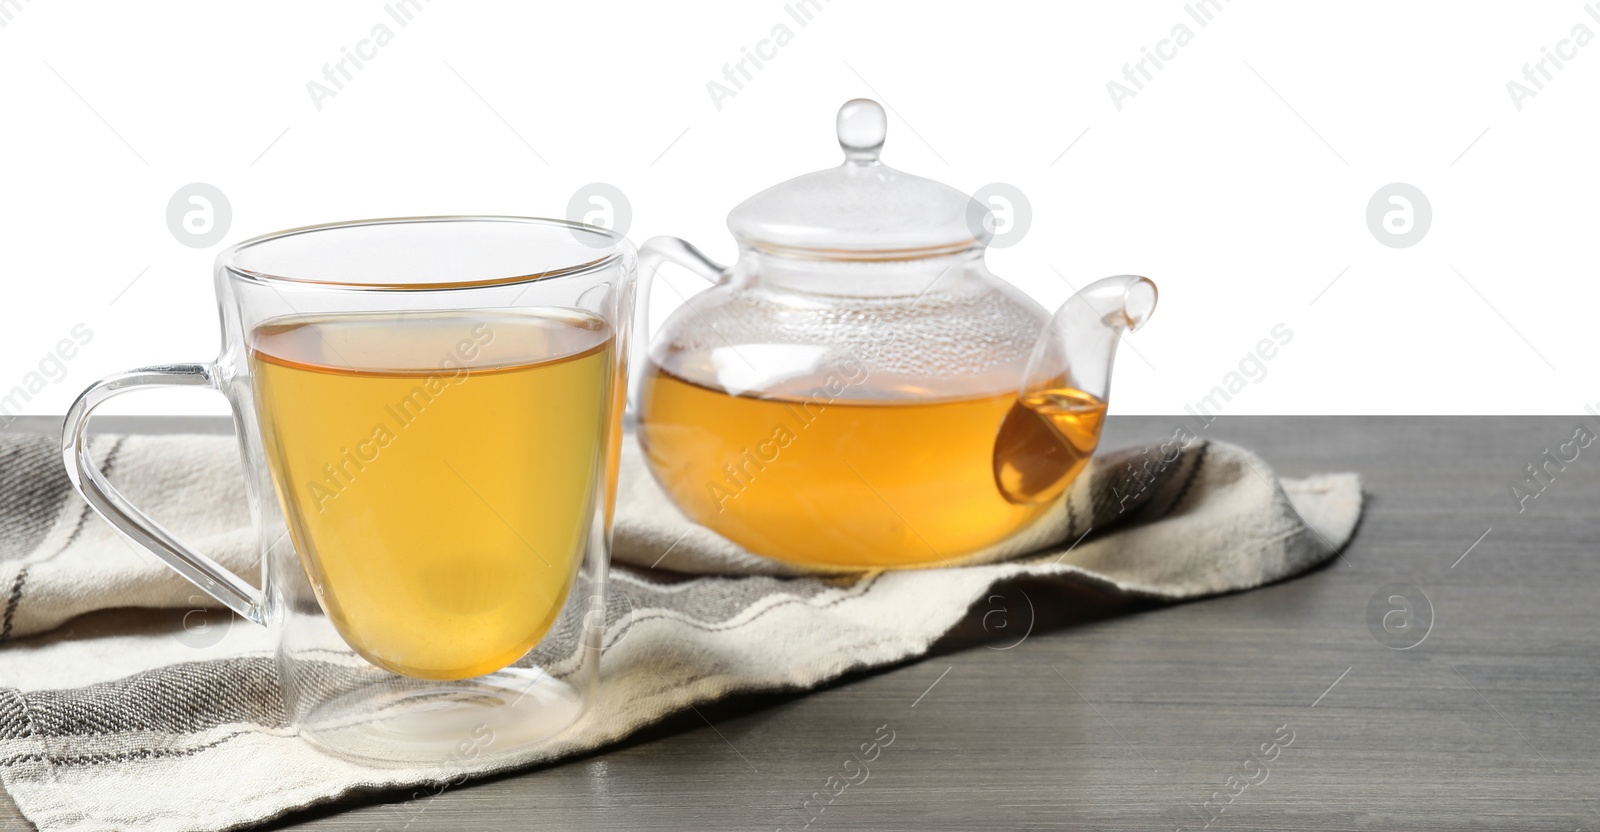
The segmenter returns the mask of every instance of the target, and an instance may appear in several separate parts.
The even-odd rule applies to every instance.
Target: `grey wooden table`
[[[1600,442],[1581,450],[1521,511],[1511,489],[1548,447],[1558,453],[1580,423],[1600,434],[1600,419],[1573,417],[1223,417],[1204,433],[1255,449],[1284,476],[1353,469],[1365,475],[1366,517],[1343,559],[1302,578],[1246,593],[1175,606],[1043,610],[1028,637],[955,638],[925,661],[846,680],[808,695],[742,699],[691,713],[603,753],[463,787],[420,805],[371,796],[291,817],[270,828],[431,830],[800,828],[797,808],[876,726],[888,723],[897,735],[869,776],[811,823],[810,829],[1177,829],[1298,830],[1350,829],[1600,829],[1600,515]],[[1106,447],[1171,435],[1175,417],[1124,417],[1111,420]],[[1420,644],[1391,617],[1391,633],[1368,622],[1399,605],[1368,607],[1403,594],[1418,627],[1429,607],[1433,625]],[[165,421],[132,423],[138,429],[220,429],[219,422]],[[0,828],[26,828],[11,809],[0,805]]]

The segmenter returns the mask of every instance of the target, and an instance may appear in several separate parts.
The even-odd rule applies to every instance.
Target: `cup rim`
[[[625,236],[611,229],[570,220],[509,215],[465,214],[461,215],[431,215],[362,219],[315,224],[276,231],[244,240],[223,250],[216,259],[216,268],[242,280],[269,285],[282,284],[304,289],[375,292],[442,291],[513,285],[607,269],[632,254],[635,249]],[[359,227],[453,222],[468,223],[499,222],[566,228],[575,233],[590,234],[607,241],[608,245],[596,246],[597,258],[554,269],[509,276],[442,282],[381,283],[307,279],[248,269],[235,265],[239,255],[251,248],[296,236]]]

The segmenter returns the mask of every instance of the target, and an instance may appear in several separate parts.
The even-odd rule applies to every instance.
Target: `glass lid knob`
[[[860,164],[877,163],[886,137],[887,121],[883,107],[875,101],[868,99],[852,99],[841,106],[837,116],[837,134],[839,143],[849,161]]]

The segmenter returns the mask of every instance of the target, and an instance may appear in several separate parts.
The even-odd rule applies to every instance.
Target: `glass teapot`
[[[672,261],[713,282],[667,317],[632,375],[640,445],[656,480],[684,514],[758,555],[809,565],[873,568],[950,565],[1003,541],[1048,513],[1094,453],[1103,424],[1112,366],[1122,331],[1138,329],[1155,309],[1157,290],[1148,278],[1117,275],[1089,284],[1053,315],[984,267],[984,252],[995,226],[987,207],[950,186],[895,170],[878,160],[888,127],[882,107],[860,98],[841,107],[836,123],[844,164],[775,185],[738,205],[727,219],[740,251],[733,267],[719,266],[683,240],[659,236],[644,243],[640,257],[640,344],[648,339],[648,293],[658,267]]]

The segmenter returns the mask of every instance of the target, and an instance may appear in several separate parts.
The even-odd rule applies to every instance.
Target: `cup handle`
[[[637,414],[638,402],[638,386],[643,377],[644,362],[648,360],[650,342],[650,296],[656,273],[660,266],[670,262],[684,267],[715,285],[723,283],[732,276],[731,268],[714,262],[691,244],[679,238],[668,236],[655,236],[643,243],[639,249],[634,328],[631,340],[630,381],[630,399]]]
[[[92,411],[108,399],[137,388],[164,387],[205,387],[222,392],[215,366],[206,364],[177,364],[146,367],[114,375],[98,381],[83,392],[72,405],[64,422],[61,447],[66,470],[72,486],[100,516],[133,542],[165,561],[168,565],[239,615],[258,624],[265,624],[262,597],[256,589],[208,557],[189,548],[134,505],[111,485],[87,451],[87,428]]]

